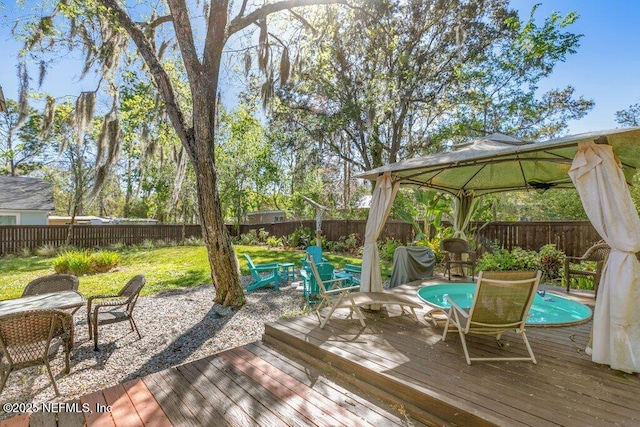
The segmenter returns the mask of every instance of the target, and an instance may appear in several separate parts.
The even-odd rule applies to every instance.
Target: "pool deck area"
[[[441,342],[442,328],[424,317],[428,312],[426,305],[418,314],[418,322],[393,307],[379,311],[365,311],[367,326],[363,328],[342,310],[321,330],[315,314],[283,319],[266,325],[262,341],[229,350],[83,396],[74,403],[95,408],[110,406],[110,412],[83,413],[70,408],[70,412],[23,414],[0,422],[0,427],[55,426],[218,426],[350,426],[359,425],[413,427],[430,426],[639,426],[640,419],[640,375],[623,373],[592,362],[584,350],[590,335],[592,322],[566,327],[530,327],[526,332],[538,362],[475,362],[470,366],[466,364],[459,338],[455,333]],[[516,334],[507,333],[502,336],[506,346],[500,347],[489,336],[472,336],[467,339],[470,352],[477,354],[522,354],[526,349]],[[442,277],[425,282],[415,282],[391,290],[415,299],[417,290],[427,282],[443,282]],[[572,291],[570,297],[590,305],[594,302],[592,293]],[[566,295],[562,289],[544,287],[548,292],[553,291]]]
[[[441,341],[442,328],[421,317],[427,312],[422,310],[419,323],[391,307],[378,312],[366,311],[367,325],[364,329],[355,321],[346,319],[347,309],[321,330],[314,315],[282,320],[266,325],[263,341],[287,353],[295,356],[397,406],[415,419],[428,425],[581,426],[625,425],[640,426],[640,376],[612,370],[607,366],[595,364],[584,351],[589,339],[592,322],[566,327],[527,327],[527,335],[538,361],[537,365],[527,362],[475,362],[470,366],[466,364],[458,335],[452,333],[445,342]],[[526,354],[522,341],[512,332],[502,336],[507,346],[499,347],[491,336],[472,336],[468,338],[469,351],[479,355],[500,354]],[[423,284],[415,283],[392,289],[411,298]],[[586,292],[572,291],[569,295],[593,306],[593,296]],[[567,295],[557,287],[560,295]]]

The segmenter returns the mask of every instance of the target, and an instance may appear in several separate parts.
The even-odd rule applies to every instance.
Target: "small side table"
[[[278,271],[279,269],[280,278],[287,280],[290,279],[293,281],[295,278],[295,263],[278,263]]]

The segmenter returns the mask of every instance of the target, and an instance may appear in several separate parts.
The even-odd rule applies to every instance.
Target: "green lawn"
[[[81,276],[79,290],[86,296],[115,293],[132,277],[137,274],[144,274],[148,281],[141,294],[146,295],[208,283],[211,283],[209,267],[205,248],[200,246],[180,246],[151,249],[134,249],[120,252],[121,260],[119,267],[114,271],[100,274]],[[0,259],[0,300],[19,297],[28,282],[38,277],[54,273],[52,262],[54,258],[46,257],[10,257]],[[263,247],[245,246],[235,246],[243,276],[249,274],[246,261],[242,254],[247,252],[256,264],[271,262],[295,262],[299,268],[300,260],[304,255],[304,251],[292,250],[268,249]],[[346,263],[361,264],[361,259],[340,254],[325,253],[325,258],[337,268],[341,268]],[[390,263],[382,262],[383,278],[390,272]]]

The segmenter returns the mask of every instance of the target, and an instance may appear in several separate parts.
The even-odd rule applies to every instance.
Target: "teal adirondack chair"
[[[320,263],[327,262],[327,259],[322,256],[322,248],[314,245],[315,246],[308,246],[305,250],[313,259],[316,265]],[[301,263],[304,268],[310,273],[310,268],[309,270],[308,264],[306,260],[306,253],[305,256],[301,259]]]
[[[304,287],[304,297],[309,305],[319,303],[320,299],[315,297],[320,294],[320,288],[312,272],[308,269],[301,269],[300,273],[303,279]],[[325,262],[321,262],[316,265],[319,275],[323,281],[334,279],[334,266]]]
[[[252,275],[255,281],[247,286],[247,292],[261,288],[273,283],[275,290],[279,290],[279,284],[278,263],[270,263],[255,265],[249,255],[245,253],[243,254],[247,261]]]

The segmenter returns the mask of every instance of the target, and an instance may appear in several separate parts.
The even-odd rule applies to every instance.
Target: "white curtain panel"
[[[612,147],[591,142],[584,142],[579,144],[578,150],[574,158],[569,174],[580,195],[585,210],[592,224],[612,249],[601,278],[594,315],[592,361],[609,365],[614,369],[629,372],[640,372],[640,266],[634,254],[640,250],[640,220],[630,195],[621,167],[620,161],[614,155]]]
[[[368,292],[381,292],[383,289],[379,261],[379,256],[377,240],[381,233],[389,213],[399,187],[399,182],[393,182],[392,177],[390,173],[385,173],[377,177],[375,187],[372,198],[370,210],[366,226],[361,279],[361,291]]]
[[[453,220],[454,233],[453,238],[459,238],[466,239],[466,235],[464,231],[468,226],[477,201],[475,198],[473,190],[461,190],[456,197],[454,201],[455,210]]]

